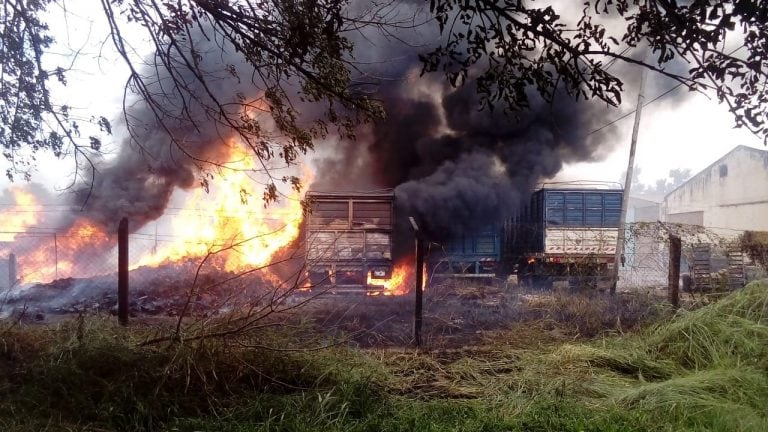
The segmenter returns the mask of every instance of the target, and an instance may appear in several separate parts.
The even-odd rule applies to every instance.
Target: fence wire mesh
[[[159,252],[175,242],[173,236],[159,232],[139,232],[129,235],[129,277],[135,310],[149,312],[169,308],[168,304],[183,305],[188,298],[197,310],[225,310],[282,299],[308,285],[304,255],[305,245],[300,238],[261,261],[239,267],[228,267],[231,258],[270,248],[270,242],[282,233],[279,228],[273,233],[250,237],[241,235],[230,238],[220,238],[179,249],[196,251],[189,257]],[[4,304],[32,286],[40,287],[41,296],[64,304],[66,299],[86,291],[97,293],[75,309],[112,307],[116,294],[118,263],[116,233],[103,233],[85,224],[63,232],[39,230],[9,231],[0,233],[0,291]],[[683,246],[681,272],[692,277],[706,273],[708,287],[730,286],[736,258],[742,259],[740,272],[747,281],[763,271],[753,267],[743,255],[738,256],[738,234],[691,225],[659,223],[634,223],[627,225],[623,264],[619,268],[618,289],[628,291],[644,288],[662,288],[666,286],[669,270],[668,240],[670,235],[680,236]],[[701,255],[705,249],[707,266],[703,267]]]

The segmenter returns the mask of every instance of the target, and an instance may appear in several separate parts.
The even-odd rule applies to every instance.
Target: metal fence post
[[[423,240],[417,235],[416,244],[416,259],[415,296],[416,305],[415,303],[414,330],[414,340],[417,347],[421,347],[421,332],[423,320],[423,264],[424,266]]]
[[[423,243],[419,229],[413,217],[408,217],[415,233],[415,290],[415,300],[414,317],[413,332],[414,344],[417,348],[421,346],[421,332],[423,320],[423,274],[422,272],[424,260],[423,255]]]
[[[680,272],[681,250],[681,237],[674,235],[670,235],[669,240],[669,263],[668,286],[668,295],[670,303],[676,310],[679,306],[679,282]]]
[[[118,233],[118,321],[120,325],[127,326],[129,315],[128,312],[128,261],[128,221],[125,217],[119,222]]]
[[[8,259],[8,271],[9,285],[9,289],[14,287],[17,282],[17,261],[15,253],[10,253]]]
[[[58,249],[57,234],[55,233],[53,234],[54,244],[54,250],[55,270],[55,280],[59,280],[58,267]]]

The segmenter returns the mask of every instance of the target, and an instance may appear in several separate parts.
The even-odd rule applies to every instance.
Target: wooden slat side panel
[[[307,258],[310,260],[338,260],[363,259],[364,245],[364,232],[315,232],[309,234],[307,249]]]
[[[391,237],[389,233],[370,233],[366,233],[366,242],[365,259],[391,259]]]
[[[307,240],[307,260],[315,260],[332,259],[336,254],[335,245],[336,243],[337,233],[333,232],[315,232],[310,234]]]
[[[356,228],[370,228],[391,229],[392,223],[392,201],[371,202],[365,201],[354,201],[352,209],[352,226]]]
[[[603,228],[587,229],[559,229],[547,228],[545,238],[545,253],[550,254],[563,254],[586,255],[596,254],[599,255],[610,255],[615,254],[618,233],[618,229]]]
[[[310,230],[323,229],[344,229],[349,228],[349,201],[343,201],[338,200],[334,201],[317,201],[313,203],[310,215],[308,217],[308,226]]]

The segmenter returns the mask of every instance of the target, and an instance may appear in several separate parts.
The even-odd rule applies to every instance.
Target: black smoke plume
[[[514,215],[539,182],[555,176],[566,163],[593,159],[610,136],[602,133],[599,141],[589,133],[605,121],[605,109],[589,101],[578,102],[565,93],[558,93],[553,102],[545,102],[532,88],[530,93],[531,109],[519,112],[505,112],[500,106],[481,111],[475,84],[472,80],[457,89],[449,86],[441,74],[420,75],[421,67],[417,54],[431,48],[423,42],[437,37],[437,32],[426,25],[408,36],[400,34],[397,40],[375,34],[367,34],[354,41],[368,55],[363,63],[375,65],[366,76],[386,76],[375,92],[386,108],[387,118],[370,126],[361,135],[364,139],[353,142],[338,140],[319,162],[318,176],[313,188],[321,190],[357,190],[363,185],[369,188],[395,188],[397,212],[401,219],[413,216],[434,235],[448,236],[480,229]]]
[[[413,16],[413,22],[427,22],[394,36],[370,28],[349,35],[356,47],[354,61],[362,65],[357,79],[363,82],[377,81],[374,96],[383,103],[387,118],[361,127],[355,141],[332,138],[318,144],[318,171],[312,189],[337,190],[395,188],[400,216],[413,216],[433,231],[448,235],[479,228],[513,214],[537,183],[556,174],[566,162],[592,159],[600,144],[587,134],[601,120],[602,110],[587,102],[577,103],[564,94],[548,104],[532,95],[530,110],[511,114],[498,109],[480,111],[475,85],[471,81],[456,90],[445,83],[442,74],[420,76],[419,53],[430,50],[439,34],[420,3],[397,3],[399,14]],[[232,132],[210,118],[204,89],[195,92],[203,102],[186,99],[175,93],[159,92],[173,78],[192,88],[200,87],[190,73],[177,69],[172,77],[167,70],[150,65],[148,69],[160,74],[150,91],[159,95],[164,126],[156,117],[158,113],[143,102],[128,107],[125,117],[133,135],[123,143],[116,158],[97,169],[92,187],[85,187],[77,196],[78,202],[86,201],[86,216],[112,230],[122,216],[128,217],[134,230],[162,215],[174,190],[199,186],[201,161],[226,162],[226,138]],[[201,69],[222,74],[209,90],[225,101],[234,100],[238,93],[253,97],[258,90],[249,82],[226,73],[226,65],[232,64],[244,70],[239,58],[211,42],[207,48],[199,40],[196,47],[202,55]],[[304,106],[301,111],[312,117],[314,107]],[[363,9],[364,2],[356,2],[350,10]],[[172,137],[182,144],[185,154],[171,141]],[[188,116],[193,120],[175,120]]]
[[[247,79],[240,79],[230,71],[246,71],[249,67],[233,49],[219,41],[209,40],[201,36],[194,42],[195,52],[201,56],[195,73],[186,67],[167,68],[156,58],[150,59],[146,67],[147,91],[153,97],[153,105],[139,99],[129,103],[119,123],[125,132],[115,157],[106,162],[95,164],[92,183],[88,174],[74,197],[74,204],[83,206],[85,216],[112,231],[121,217],[128,217],[132,232],[163,215],[174,191],[178,189],[187,190],[201,186],[212,171],[233,161],[229,160],[233,130],[223,121],[213,97],[226,107],[239,107],[238,97],[252,100],[261,96],[264,91]],[[259,114],[267,131],[273,123],[268,113]],[[205,87],[195,78],[194,73],[206,74]],[[174,86],[188,89],[184,94],[176,90]]]

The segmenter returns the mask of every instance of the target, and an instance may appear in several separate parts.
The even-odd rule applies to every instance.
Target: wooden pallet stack
[[[738,244],[729,244],[726,251],[728,260],[728,288],[733,289],[742,288],[745,284],[744,255]]]

